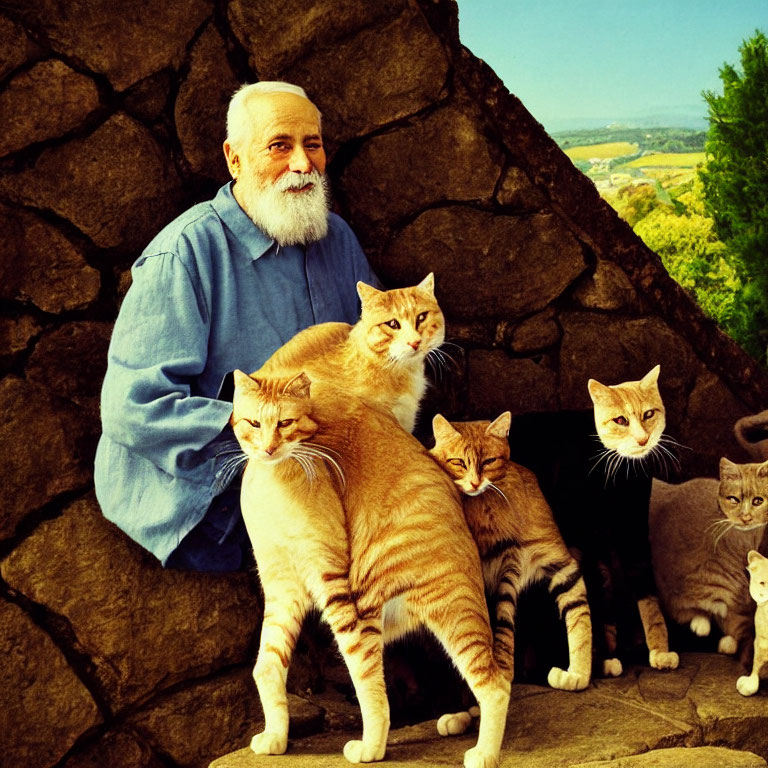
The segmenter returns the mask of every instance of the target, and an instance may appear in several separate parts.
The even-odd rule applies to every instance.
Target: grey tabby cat
[[[735,654],[738,648],[749,649],[754,609],[748,591],[748,581],[744,566],[748,551],[758,549],[768,518],[768,463],[736,464],[724,458],[720,462],[720,479],[698,478],[674,486],[654,479],[652,491],[649,518],[652,561],[658,590],[667,615],[681,624],[687,624],[697,636],[709,636],[713,618],[724,634],[717,647],[720,653]]]

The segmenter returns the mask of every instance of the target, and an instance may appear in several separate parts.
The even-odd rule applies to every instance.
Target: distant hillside
[[[608,143],[624,143],[637,145],[639,152],[704,152],[707,131],[684,128],[629,128],[621,126],[610,126],[595,129],[555,133],[551,136],[562,149]]]
[[[699,104],[683,105],[655,109],[641,110],[633,114],[584,117],[554,118],[542,120],[550,135],[585,130],[599,129],[608,126],[631,128],[654,128],[670,126],[695,130],[706,130],[708,126],[706,106],[703,102]]]

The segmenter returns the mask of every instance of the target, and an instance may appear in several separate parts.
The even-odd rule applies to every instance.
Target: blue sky
[[[461,42],[491,66],[507,87],[548,130],[555,131],[574,117],[612,121],[644,113],[661,113],[682,109],[707,115],[701,90],[722,91],[718,72],[724,61],[739,66],[738,46],[758,28],[768,34],[768,0],[553,0],[458,0]]]

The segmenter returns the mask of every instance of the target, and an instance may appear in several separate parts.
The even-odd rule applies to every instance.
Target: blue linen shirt
[[[299,331],[313,324],[329,321],[357,322],[359,311],[356,281],[378,284],[353,233],[342,219],[331,213],[327,237],[307,247],[281,247],[257,228],[235,200],[229,183],[221,188],[214,199],[194,206],[161,231],[131,268],[133,279],[114,326],[102,392],[102,433],[95,460],[95,489],[103,514],[164,563],[185,535],[203,518],[214,496],[223,490],[216,482],[221,463],[215,450],[231,415],[232,403],[215,399],[224,376],[234,369],[257,370],[275,350]]]

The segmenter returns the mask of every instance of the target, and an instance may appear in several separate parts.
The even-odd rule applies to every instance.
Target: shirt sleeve
[[[170,252],[143,258],[133,268],[133,282],[125,298],[116,322],[110,346],[107,371],[102,390],[102,423],[104,434],[116,442],[143,456],[172,476],[192,476],[203,462],[212,461],[206,446],[219,435],[228,422],[232,404],[194,394],[193,383],[206,365],[210,318],[204,299],[180,258]]]

